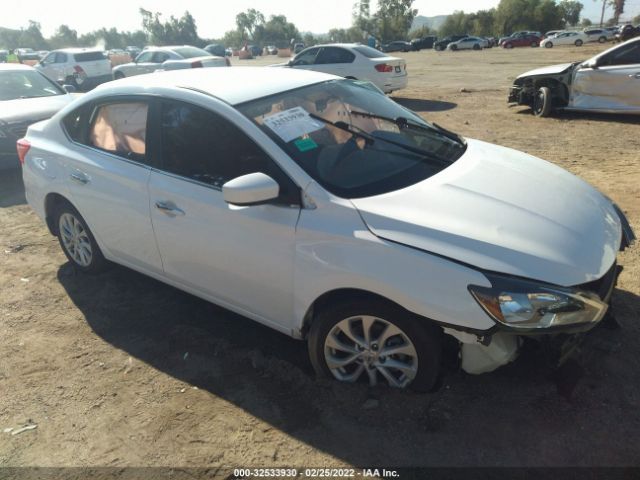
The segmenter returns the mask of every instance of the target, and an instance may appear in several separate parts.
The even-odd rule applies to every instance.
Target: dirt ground
[[[620,330],[599,329],[587,342],[571,367],[559,375],[543,362],[536,348],[525,350],[516,362],[484,376],[470,376],[450,366],[437,393],[419,395],[382,388],[371,391],[364,385],[346,385],[314,379],[304,344],[120,266],[94,278],[74,273],[57,243],[24,202],[18,175],[1,172],[0,177],[0,466],[173,466],[190,467],[361,466],[640,466],[640,324],[640,246],[619,256],[624,269],[613,297]],[[534,118],[525,108],[507,108],[507,89],[517,74],[536,67],[587,58],[603,48],[598,45],[579,48],[492,50],[477,52],[415,52],[406,54],[411,85],[392,98],[445,127],[467,136],[512,147],[547,159],[586,179],[618,202],[640,233],[640,118],[605,115],[567,114],[547,119]],[[275,63],[276,57],[247,61],[233,60],[236,65]],[[14,435],[3,430],[37,424],[37,428]]]

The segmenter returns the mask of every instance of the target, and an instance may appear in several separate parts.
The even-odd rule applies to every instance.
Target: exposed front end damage
[[[517,77],[509,92],[508,103],[528,106],[535,110],[539,92],[542,87],[546,87],[550,90],[551,96],[551,108],[556,109],[563,108],[568,106],[570,98],[570,92],[574,70],[579,63],[575,63],[552,67],[544,68],[531,71]]]
[[[498,325],[489,332],[473,333],[444,328],[444,333],[453,337],[459,342],[460,348],[459,354],[462,369],[469,374],[480,374],[490,372],[515,360],[526,339],[542,343],[545,354],[544,362],[555,367],[561,366],[577,349],[584,340],[587,334],[597,330],[602,325],[617,325],[610,304],[612,294],[622,268],[615,263],[608,272],[598,280],[574,287],[575,289],[596,297],[606,306],[601,315],[592,322],[581,325],[572,325],[538,329],[533,328],[521,330],[503,325]],[[627,240],[635,238],[632,231],[629,236],[624,235],[621,250],[628,245]]]

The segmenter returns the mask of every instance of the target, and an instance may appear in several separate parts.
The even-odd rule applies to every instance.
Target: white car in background
[[[587,41],[592,42],[605,43],[606,41],[613,40],[615,36],[614,32],[605,29],[595,28],[590,29],[585,29],[584,32],[588,37]]]
[[[540,47],[551,48],[555,46],[566,45],[574,45],[580,47],[585,43],[589,41],[589,36],[583,32],[571,31],[565,31],[557,34],[551,37],[545,38],[540,43]]]
[[[289,62],[271,66],[315,71],[337,75],[345,78],[369,81],[385,93],[390,93],[405,88],[408,83],[407,65],[404,59],[391,56],[368,46],[357,44],[328,44],[310,47],[300,52]]]
[[[58,239],[69,261],[79,272],[97,273],[111,260],[218,304],[296,338],[306,339],[316,372],[350,383],[360,379],[428,391],[438,379],[443,337],[452,335],[460,349],[462,369],[471,373],[484,373],[514,360],[524,337],[537,338],[588,331],[603,321],[618,273],[616,253],[633,242],[633,233],[622,211],[592,186],[555,165],[514,150],[462,137],[426,121],[378,91],[355,81],[316,72],[246,67],[222,70],[214,76],[197,69],[117,81],[94,90],[47,121],[31,126],[25,138],[18,141],[27,201]]]
[[[87,91],[103,83],[113,80],[111,69],[111,63],[104,51],[99,49],[75,48],[70,48],[50,51],[35,67],[52,80],[61,84],[73,85],[79,91]]]
[[[195,68],[218,67],[223,67],[230,66],[229,60],[225,57],[213,56],[208,52],[202,49],[191,46],[186,45],[182,46],[151,47],[144,50],[137,56],[133,62],[122,64],[113,68],[113,74],[115,79],[162,71]]]
[[[487,39],[476,37],[466,37],[454,42],[449,43],[446,50],[466,50],[470,49],[475,50],[481,50],[489,47],[489,43]]]

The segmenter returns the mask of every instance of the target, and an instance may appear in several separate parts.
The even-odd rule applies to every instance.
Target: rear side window
[[[321,52],[316,60],[315,64],[331,64],[348,63],[352,63],[355,58],[355,55],[349,51],[341,48],[331,47],[325,47]]]
[[[71,139],[76,142],[83,143],[86,121],[85,123],[86,115],[86,106],[81,106],[65,116],[62,121],[64,129]]]
[[[368,58],[379,58],[386,57],[387,55],[371,47],[367,46],[356,46],[358,47],[354,47],[354,50]]]
[[[89,145],[122,157],[139,161],[144,159],[146,152],[146,141],[148,104],[143,102],[123,102],[99,106],[95,111],[89,133]]]
[[[198,57],[207,56],[211,56],[208,52],[199,48],[186,46],[188,47],[181,47],[173,49],[173,51],[180,55],[183,59]]]
[[[74,60],[77,62],[83,62],[103,60],[107,58],[103,52],[97,51],[92,52],[86,52],[74,54]]]

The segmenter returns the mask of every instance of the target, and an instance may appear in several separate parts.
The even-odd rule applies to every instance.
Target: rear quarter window
[[[76,62],[86,62],[93,61],[106,60],[107,58],[104,53],[99,51],[93,52],[86,52],[75,54],[73,55]]]
[[[381,52],[373,48],[366,46],[358,46],[353,48],[354,50],[368,58],[378,58],[387,57],[387,54]]]

